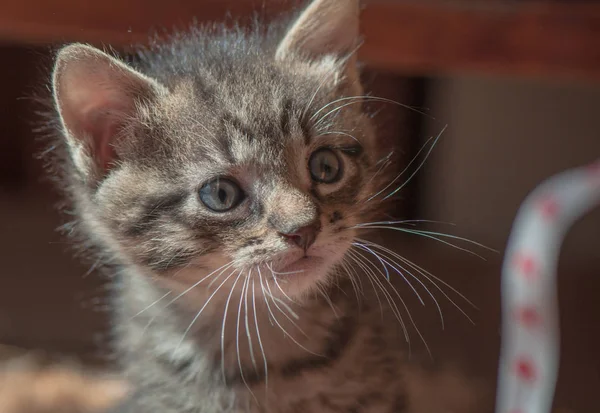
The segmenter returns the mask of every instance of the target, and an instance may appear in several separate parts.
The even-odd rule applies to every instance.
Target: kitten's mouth
[[[303,274],[309,273],[313,270],[317,268],[325,262],[321,257],[305,254],[297,258],[273,267],[273,271],[275,275],[288,276],[300,276]]]

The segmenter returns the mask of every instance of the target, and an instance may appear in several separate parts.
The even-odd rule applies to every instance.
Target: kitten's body
[[[191,343],[180,347],[180,339],[187,325],[181,324],[181,317],[156,306],[128,323],[132,316],[159,298],[148,293],[140,302],[127,293],[123,307],[130,310],[123,313],[121,344],[128,375],[137,383],[143,383],[138,396],[133,397],[133,411],[194,412],[402,412],[407,404],[402,368],[405,345],[403,338],[396,336],[392,320],[382,316],[378,305],[371,306],[365,303],[359,310],[352,288],[329,292],[336,312],[322,299],[311,299],[301,306],[293,306],[299,317],[296,328],[278,311],[273,308],[276,319],[300,344],[316,354],[311,354],[283,334],[278,326],[269,322],[267,311],[259,311],[258,317],[262,342],[268,365],[266,377],[261,353],[256,351],[256,370],[249,355],[247,337],[242,313],[239,339],[235,334],[239,298],[234,299],[228,317],[231,326],[226,330],[224,344],[228,356],[225,364],[226,380],[223,384],[220,353],[221,324],[215,325],[211,320],[223,318],[223,302],[214,302],[214,308],[207,308],[206,319],[199,318],[195,331],[197,347]],[[237,340],[244,379],[240,375],[236,346]],[[140,285],[136,285],[133,295],[139,297]],[[254,341],[254,322],[249,322]],[[156,328],[147,328],[149,322]]]
[[[368,115],[361,109],[362,94],[354,55],[358,41],[358,2],[351,0],[315,0],[287,33],[245,34],[240,31],[195,31],[143,53],[137,71],[94,49],[80,45],[68,46],[59,53],[53,83],[56,106],[69,152],[71,190],[84,231],[117,270],[115,281],[115,342],[126,374],[136,389],[119,413],[313,412],[418,412],[406,390],[405,345],[394,306],[379,306],[394,299],[382,269],[367,263],[368,247],[349,251],[360,230],[357,225],[374,220],[383,210],[378,194],[389,183],[379,161],[389,152],[378,144]],[[355,261],[352,270],[346,265],[348,256]]]

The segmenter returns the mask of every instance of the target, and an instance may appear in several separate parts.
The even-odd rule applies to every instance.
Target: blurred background
[[[493,387],[499,346],[499,284],[501,259],[512,222],[522,200],[541,180],[565,169],[591,162],[600,156],[600,2],[568,0],[366,0],[361,27],[366,41],[360,52],[367,89],[380,96],[425,109],[431,118],[391,105],[382,105],[376,119],[382,133],[395,144],[403,162],[413,157],[427,139],[449,125],[424,167],[398,202],[396,216],[449,222],[455,225],[432,228],[472,239],[501,251],[497,254],[484,253],[487,262],[427,240],[390,235],[397,249],[461,291],[480,309],[465,308],[476,324],[471,326],[453,306],[445,304],[446,329],[442,331],[432,306],[413,310],[434,355],[434,365],[454,364]],[[48,83],[53,49],[66,42],[81,41],[127,53],[133,44],[146,42],[151,31],[187,26],[194,18],[200,22],[241,18],[244,23],[254,11],[268,21],[304,2],[257,0],[134,0],[124,1],[40,0],[0,0],[0,349],[38,350],[53,355],[70,357],[89,365],[104,365],[112,361],[107,357],[105,285],[90,263],[75,259],[66,239],[55,230],[65,221],[54,207],[60,198],[43,171],[43,148],[33,132],[38,120],[31,97]],[[562,252],[559,275],[563,346],[556,407],[565,412],[598,412],[600,405],[597,396],[600,380],[600,210],[580,221],[569,235]]]

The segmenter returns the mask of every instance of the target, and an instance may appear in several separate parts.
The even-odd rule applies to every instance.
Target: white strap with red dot
[[[518,212],[509,241],[504,261],[502,279],[502,339],[496,413],[550,413],[552,406],[558,370],[559,354],[559,332],[556,281],[556,270],[561,243],[571,225],[595,206],[600,204],[600,161],[592,165],[564,172],[549,179],[536,188],[527,198]]]

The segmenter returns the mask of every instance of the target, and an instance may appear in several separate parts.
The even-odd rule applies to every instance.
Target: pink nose
[[[308,225],[288,233],[280,233],[283,237],[290,241],[294,243],[305,251],[315,242],[319,229],[318,225]]]

